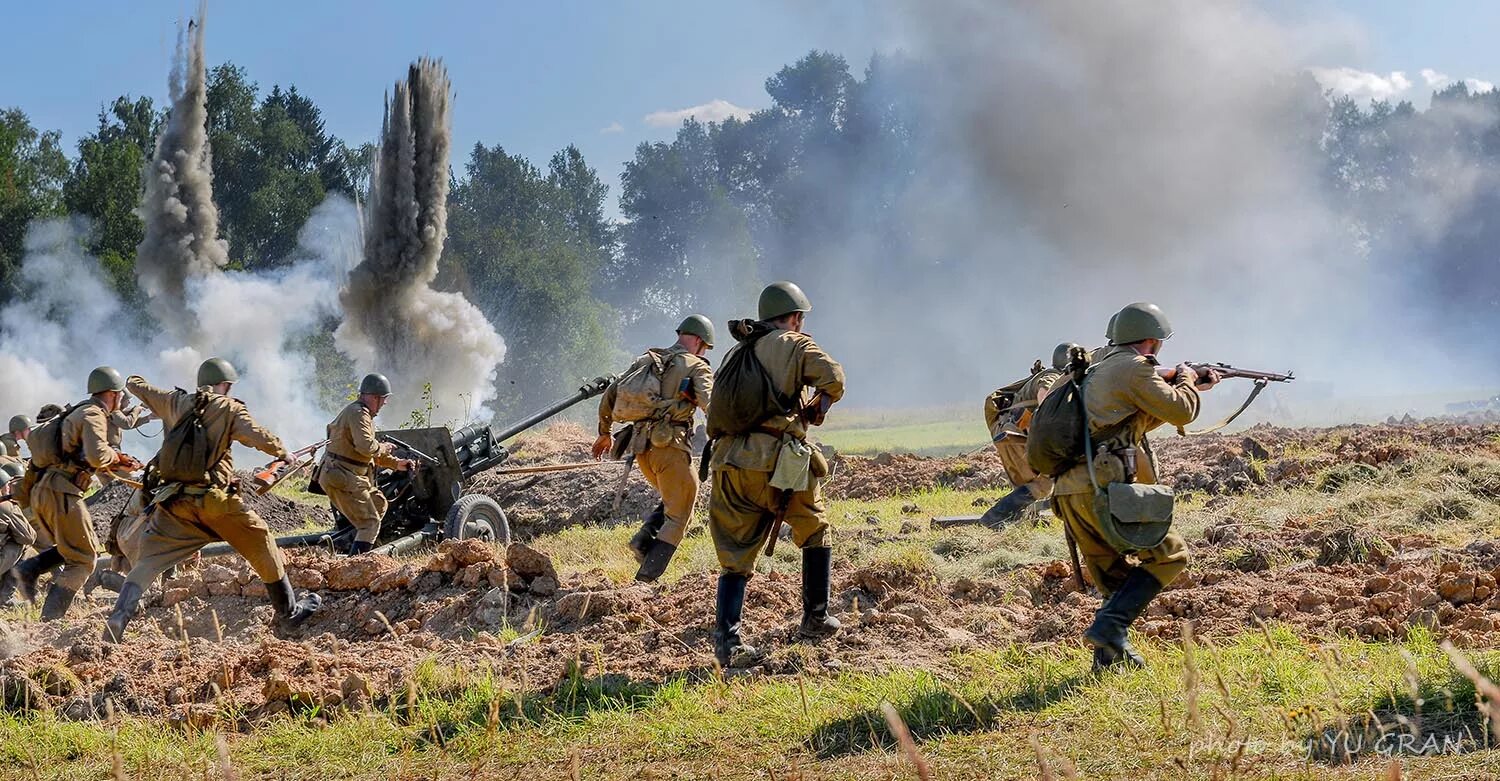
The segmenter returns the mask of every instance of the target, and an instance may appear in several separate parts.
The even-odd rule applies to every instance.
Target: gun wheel
[[[449,539],[465,539],[476,538],[508,545],[510,541],[510,532],[508,520],[502,508],[490,497],[480,494],[471,494],[460,498],[450,509],[444,524],[444,536]]]

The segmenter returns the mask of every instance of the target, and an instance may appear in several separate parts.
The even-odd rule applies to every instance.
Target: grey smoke
[[[482,314],[460,294],[436,292],[430,286],[436,276],[446,234],[446,202],[450,184],[449,166],[451,85],[441,61],[424,58],[411,65],[406,80],[398,82],[387,99],[381,139],[364,220],[364,259],[351,273],[340,296],[345,318],[336,336],[340,347],[368,369],[388,374],[395,387],[399,409],[417,409],[423,387],[429,383],[439,410],[433,415],[438,422],[463,422],[493,396],[494,371],[504,354],[503,342]]]
[[[151,313],[164,330],[181,342],[198,342],[197,324],[187,307],[185,286],[189,280],[222,270],[229,263],[227,243],[218,237],[218,210],[213,201],[211,153],[207,135],[206,78],[202,6],[197,17],[180,36],[169,79],[171,106],[169,119],[158,139],[154,155],[143,174],[145,193],[140,209],[146,232],[137,252],[136,271],[139,283],[150,300]]]

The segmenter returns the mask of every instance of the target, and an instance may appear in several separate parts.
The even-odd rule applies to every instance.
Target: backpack
[[[1066,376],[1053,386],[1039,406],[1035,408],[1029,427],[1026,450],[1027,463],[1037,472],[1055,478],[1086,460],[1086,435],[1087,419],[1082,389],[1087,380],[1086,374],[1082,382]],[[1117,436],[1128,427],[1134,414],[1117,423],[1092,435],[1093,442],[1104,442]]]
[[[640,356],[617,382],[615,399],[611,411],[611,417],[615,422],[632,423],[656,417],[662,407],[662,377],[671,358],[670,351],[652,348]]]
[[[984,416],[987,428],[993,432],[1002,414],[1009,412],[1014,404],[1019,391],[1031,378],[1034,374],[997,389],[987,396],[984,402]]]
[[[61,466],[76,460],[76,455],[64,452],[62,441],[62,430],[64,421],[77,409],[79,405],[71,405],[64,408],[62,412],[33,428],[26,442],[30,452],[30,462],[36,470],[41,470]]]
[[[155,474],[160,483],[182,483],[202,485],[209,483],[209,474],[228,451],[228,442],[218,443],[211,439],[202,419],[210,399],[207,393],[195,393],[192,410],[165,433],[160,451],[153,460]]]
[[[757,356],[755,348],[760,339],[776,330],[765,322],[730,322],[732,332],[741,342],[730,352],[714,376],[714,391],[710,399],[706,417],[707,437],[714,439],[751,432],[772,417],[792,414],[797,398],[782,393]]]

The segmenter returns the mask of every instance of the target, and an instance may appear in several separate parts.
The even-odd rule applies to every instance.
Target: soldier
[[[34,544],[36,540],[34,529],[11,497],[12,491],[23,472],[23,468],[15,463],[7,463],[0,467],[0,608],[13,606],[14,581],[7,574],[19,560],[26,546]]]
[[[20,458],[21,454],[19,443],[25,441],[33,424],[32,419],[24,415],[15,415],[9,420],[8,433],[0,436],[0,442],[4,448],[4,456],[14,459]]]
[[[117,451],[107,443],[108,417],[119,409],[125,386],[120,374],[112,367],[102,366],[91,371],[87,385],[91,397],[66,412],[62,418],[55,462],[37,463],[37,442],[31,442],[34,468],[44,470],[31,489],[29,503],[37,524],[53,544],[15,567],[11,573],[24,599],[35,602],[37,580],[41,575],[59,568],[41,611],[41,620],[50,621],[64,617],[75,595],[93,573],[99,546],[83,493],[90,485],[97,470],[136,471],[143,467],[136,459]]]
[[[365,376],[360,384],[358,399],[346,406],[328,426],[328,444],[318,470],[318,481],[336,511],[344,516],[357,531],[348,553],[355,556],[372,550],[389,502],[374,484],[375,469],[390,467],[404,472],[415,468],[415,461],[398,459],[393,456],[394,444],[377,440],[373,420],[391,396],[391,384],[384,375],[371,373]]]
[[[1029,428],[1032,411],[1051,387],[1062,375],[1069,362],[1073,343],[1062,343],[1054,349],[1051,366],[1034,374],[1015,392],[1008,409],[996,409],[992,416],[989,409],[994,403],[987,404],[986,412],[994,445],[1013,487],[1012,491],[985,512],[980,519],[980,524],[999,529],[1017,520],[1032,503],[1051,498],[1052,478],[1037,473],[1029,466],[1026,456],[1026,434]]]
[[[243,403],[227,395],[238,378],[235,368],[222,358],[211,358],[198,367],[196,392],[157,388],[138,375],[129,377],[128,387],[164,424],[163,451],[158,454],[144,490],[149,491],[151,510],[142,535],[130,541],[132,566],[106,625],[105,641],[121,642],[127,624],[135,614],[144,589],[161,573],[192,556],[205,545],[223,540],[241,554],[261,579],[284,630],[299,625],[318,610],[322,602],[315,593],[297,599],[268,525],[242,501],[230,451],[234,442],[289,461],[289,454],[282,442],[253,419]],[[173,441],[179,423],[195,415],[206,446],[203,450]],[[170,474],[188,472],[200,477],[171,479]]]
[[[1188,366],[1179,366],[1170,384],[1158,373],[1156,355],[1173,330],[1159,308],[1149,303],[1133,303],[1121,310],[1112,322],[1109,347],[1089,372],[1083,395],[1091,432],[1108,434],[1107,429],[1120,429],[1120,433],[1094,444],[1109,452],[1093,459],[1099,486],[1128,479],[1122,455],[1136,454],[1135,479],[1143,483],[1157,483],[1155,460],[1145,434],[1164,424],[1185,426],[1198,416],[1201,392],[1213,387],[1220,379],[1213,371],[1201,378]],[[1101,533],[1094,503],[1095,489],[1085,462],[1061,474],[1056,482],[1052,507],[1074,538],[1093,582],[1106,597],[1084,637],[1094,648],[1094,669],[1145,664],[1128,640],[1127,630],[1155,596],[1187,567],[1188,552],[1182,537],[1170,533],[1157,547],[1131,553],[1140,564],[1132,566],[1125,555],[1112,548]]]
[[[686,533],[697,497],[699,481],[691,462],[692,431],[696,409],[707,409],[713,384],[712,369],[703,355],[714,346],[714,329],[707,317],[695,313],[682,321],[677,330],[678,340],[671,348],[642,355],[621,377],[626,378],[642,371],[651,371],[649,364],[659,361],[661,397],[648,417],[630,422],[629,447],[644,477],[659,493],[661,500],[628,544],[641,563],[635,580],[650,583],[659,579]],[[596,461],[613,446],[611,427],[621,382],[611,383],[601,400],[598,416],[598,437],[592,449]]]
[[[765,288],[759,297],[757,329],[770,330],[757,338],[754,331],[726,354],[719,379],[738,350],[752,348],[776,392],[799,408],[787,414],[774,414],[749,432],[718,438],[711,460],[713,475],[709,524],[722,572],[717,585],[715,655],[721,667],[752,665],[760,654],[741,640],[740,626],[747,584],[758,555],[778,517],[790,527],[792,538],[802,551],[802,618],[798,634],[807,639],[822,639],[837,632],[841,624],[828,613],[831,573],[830,535],[818,482],[826,473],[826,464],[817,450],[805,444],[809,424],[818,424],[829,405],[843,397],[845,377],[842,367],[801,330],[811,303],[797,284],[778,281]],[[778,461],[790,460],[782,469],[801,467],[809,471],[805,490],[772,488],[773,472],[778,472]],[[726,403],[726,410],[738,406],[723,381],[719,383],[715,403]],[[814,389],[813,398],[803,405],[804,388]]]

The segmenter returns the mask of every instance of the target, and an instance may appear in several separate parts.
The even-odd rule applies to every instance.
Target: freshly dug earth
[[[278,712],[316,710],[330,719],[350,710],[403,707],[412,685],[432,686],[431,666],[499,675],[513,692],[548,691],[573,670],[646,681],[711,674],[712,572],[695,572],[670,585],[616,585],[597,572],[560,577],[546,556],[520,542],[503,549],[474,540],[445,542],[436,552],[409,561],[373,556],[343,560],[315,550],[288,554],[293,583],[324,596],[325,610],[284,640],[271,629],[263,588],[240,561],[188,568],[153,595],[123,646],[109,646],[97,640],[109,603],[82,599],[69,619],[55,624],[15,623],[0,644],[0,704],[13,711],[49,709],[74,719],[102,718],[108,712],[154,715],[188,724],[244,728]],[[1421,534],[1388,534],[1296,516],[1273,528],[1222,520],[1193,542],[1194,565],[1157,600],[1138,628],[1147,635],[1172,638],[1191,620],[1196,634],[1210,639],[1277,622],[1312,637],[1346,634],[1372,640],[1400,639],[1418,627],[1468,648],[1500,644],[1500,545],[1487,541],[1453,547]],[[942,671],[957,652],[1014,643],[1074,644],[1100,602],[1075,588],[1063,560],[1027,565],[990,577],[941,580],[919,559],[857,568],[836,563],[833,607],[846,626],[835,639],[812,646],[794,642],[800,597],[798,578],[775,573],[752,579],[745,618],[749,642],[772,652],[759,674],[918,667]],[[1165,470],[1205,493],[1262,490],[1261,485],[1304,485],[1328,491],[1372,476],[1351,465],[1377,465],[1386,477],[1428,447],[1473,460],[1464,483],[1475,496],[1500,497],[1500,484],[1490,485],[1500,463],[1500,427],[1380,427],[1305,431],[1259,428],[1243,435],[1163,441],[1158,448]],[[993,457],[966,459],[840,459],[848,487],[885,484],[887,493],[988,478],[954,468]],[[582,482],[587,472],[545,476],[555,492],[550,500],[483,478],[474,483],[550,527],[590,506],[611,502],[612,481]],[[518,448],[517,464],[581,460],[588,435],[580,429],[571,437],[548,440],[551,450]],[[993,545],[990,531],[961,527],[942,533]],[[889,531],[849,530],[854,538]]]
[[[248,507],[258,513],[274,532],[285,532],[299,530],[307,527],[310,522],[332,524],[332,517],[326,505],[321,506],[305,504],[271,493],[260,495],[247,491],[242,495]],[[103,487],[84,500],[101,540],[107,536],[110,524],[127,504],[135,490],[121,483],[116,482]]]

